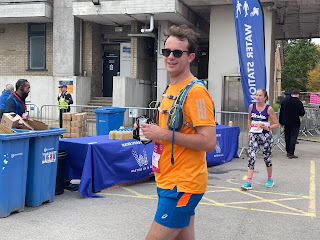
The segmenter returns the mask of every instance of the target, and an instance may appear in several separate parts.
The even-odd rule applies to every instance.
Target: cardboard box
[[[71,137],[71,133],[64,133],[63,136],[63,138],[70,138]]]
[[[65,128],[69,127],[70,129],[71,125],[71,121],[69,120],[63,120],[62,127]]]
[[[16,128],[18,125],[18,121],[19,123],[20,119],[22,119],[18,114],[14,113],[3,113],[2,119],[1,120],[1,124],[5,125],[6,127],[11,129],[12,128]]]
[[[72,119],[72,113],[68,112],[64,112],[66,113],[62,113],[62,118],[63,120],[67,120],[71,121]]]
[[[14,132],[9,128],[3,124],[1,122],[0,124],[0,134],[9,134]]]
[[[34,120],[22,120],[24,121],[34,129],[32,130],[46,130],[50,129],[48,125],[40,121]]]
[[[82,137],[82,133],[71,133],[71,138],[77,138]]]
[[[71,133],[82,133],[83,132],[83,128],[81,127],[71,127]]]
[[[75,113],[77,114],[73,114],[72,119],[74,121],[82,121],[87,119],[87,113]]]
[[[84,122],[85,121],[71,121],[70,124],[71,122],[71,127],[83,127],[85,125]]]
[[[88,132],[82,132],[82,137],[87,137],[88,136]]]
[[[64,126],[63,124],[62,128],[66,129],[67,134],[68,133],[71,133],[71,126],[70,125]]]
[[[4,113],[1,120],[1,123],[6,126],[6,127],[11,129],[12,128],[25,129],[29,130],[33,130],[35,129],[31,126],[23,119],[18,114],[14,113]]]

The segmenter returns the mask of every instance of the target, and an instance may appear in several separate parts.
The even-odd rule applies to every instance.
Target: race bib
[[[251,124],[250,132],[255,133],[263,133],[261,132],[265,129],[262,128],[263,123],[266,126],[270,126],[270,123],[269,122],[257,121],[252,121]]]
[[[28,117],[28,112],[24,112],[22,115],[23,120],[24,119],[27,119]]]
[[[155,142],[152,158],[152,170],[157,173],[160,173],[159,168],[159,163],[160,157],[162,153],[163,149],[163,145],[157,142]]]

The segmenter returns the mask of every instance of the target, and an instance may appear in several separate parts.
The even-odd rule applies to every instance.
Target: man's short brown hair
[[[184,24],[179,26],[173,25],[169,28],[169,32],[164,34],[167,38],[171,36],[173,36],[177,38],[181,41],[186,40],[188,41],[188,48],[189,52],[193,53],[197,53],[198,44],[197,37],[200,35],[196,33],[186,25]]]
[[[300,94],[300,91],[296,89],[293,89],[291,92],[292,95],[295,95]]]

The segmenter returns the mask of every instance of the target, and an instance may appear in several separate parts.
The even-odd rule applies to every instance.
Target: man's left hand
[[[146,138],[154,141],[161,140],[163,140],[162,136],[165,130],[154,124],[150,124],[142,123],[141,125],[141,129]]]

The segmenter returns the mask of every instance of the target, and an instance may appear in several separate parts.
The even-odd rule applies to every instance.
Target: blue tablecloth
[[[222,164],[228,162],[234,158],[238,158],[238,153],[237,155],[239,140],[240,128],[237,126],[230,127],[225,125],[217,125],[216,128],[217,141],[215,150],[211,153],[207,153],[206,155],[207,165],[209,166]]]
[[[135,181],[149,177],[154,175],[151,169],[152,161],[152,153],[154,144],[150,144],[144,145],[135,140],[109,140],[107,135],[100,136],[66,139],[60,139],[59,149],[68,151],[66,165],[65,180],[81,179],[79,191],[84,197],[101,197],[94,193],[118,184]],[[213,153],[207,153],[207,160],[208,166],[217,165],[230,161],[234,157],[238,157],[237,153],[238,145],[239,127],[230,127],[222,125],[217,125],[217,146]]]
[[[153,144],[143,145],[142,143],[135,140],[109,140],[107,135],[100,136],[68,139],[60,139],[60,150],[66,150],[68,154],[66,162],[66,168],[65,179],[69,180],[74,179],[81,179],[79,191],[84,197],[101,197],[98,195],[93,193],[118,184],[140,180],[154,175],[151,169],[152,162],[151,158],[153,149]]]

